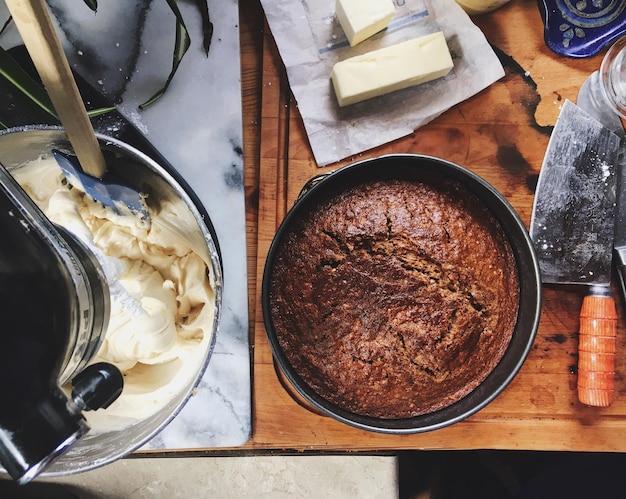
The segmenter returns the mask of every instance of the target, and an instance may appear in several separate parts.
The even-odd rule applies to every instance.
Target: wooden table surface
[[[317,173],[328,171],[353,160],[390,153],[421,153],[441,157],[473,170],[497,188],[511,202],[528,228],[536,182],[550,134],[564,99],[576,100],[577,91],[587,75],[599,67],[603,53],[588,59],[568,59],[552,53],[543,43],[541,18],[535,0],[515,0],[495,12],[473,18],[502,59],[507,75],[479,94],[449,110],[433,122],[406,137],[343,162],[321,169],[316,166],[271,33],[267,26],[258,0],[240,0],[242,67],[242,94],[244,110],[244,155],[247,208],[250,327],[253,351],[253,436],[245,449],[329,450],[472,449],[478,448],[553,450],[626,451],[626,340],[623,309],[619,300],[616,389],[615,402],[608,408],[588,408],[577,402],[576,377],[578,312],[583,297],[579,289],[544,286],[542,315],[536,341],[523,368],[506,390],[486,408],[464,421],[440,430],[415,435],[387,435],[359,430],[311,412],[293,399],[278,380],[264,329],[260,305],[260,285],[265,256],[276,229],[306,180]]]

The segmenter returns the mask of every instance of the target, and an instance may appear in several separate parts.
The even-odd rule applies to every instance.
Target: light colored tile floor
[[[16,499],[63,498],[97,499],[148,498],[184,499],[203,498],[263,498],[278,499],[308,498],[338,498],[393,499],[398,497],[397,459],[392,456],[313,456],[309,455],[281,456],[264,456],[153,458],[133,458],[121,460],[96,470],[67,477],[40,479],[22,488]],[[0,486],[1,497],[10,497],[3,494]]]

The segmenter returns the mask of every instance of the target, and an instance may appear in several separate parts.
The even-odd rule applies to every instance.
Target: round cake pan
[[[144,445],[165,427],[181,410],[192,395],[208,366],[216,340],[222,309],[223,270],[219,247],[214,228],[208,214],[193,191],[173,168],[166,168],[135,148],[115,138],[97,134],[103,151],[129,159],[123,162],[123,169],[115,162],[106,166],[125,183],[145,192],[149,191],[155,199],[170,202],[175,206],[181,229],[190,247],[203,258],[207,265],[214,290],[214,313],[211,330],[205,332],[209,339],[204,347],[202,362],[193,378],[188,380],[168,403],[151,416],[141,419],[129,426],[88,434],[55,461],[41,475],[45,477],[55,477],[83,472],[103,466],[125,456]],[[49,155],[52,148],[67,149],[70,145],[63,129],[56,127],[27,126],[7,130],[0,133],[0,161],[9,171],[41,156]]]
[[[465,168],[441,159],[420,155],[387,155],[354,163],[328,174],[322,174],[309,181],[279,227],[270,247],[265,264],[262,286],[262,309],[265,327],[279,377],[289,391],[292,387],[294,400],[316,412],[361,429],[382,433],[401,434],[419,433],[442,428],[463,420],[483,408],[497,397],[509,384],[520,370],[533,344],[539,323],[541,307],[541,281],[537,259],[527,230],[516,211],[496,189],[483,179]],[[438,411],[403,419],[385,419],[365,416],[349,412],[325,400],[305,383],[290,363],[280,346],[271,316],[270,280],[278,249],[296,221],[330,195],[358,185],[366,181],[392,179],[423,181],[434,175],[443,176],[461,183],[478,197],[492,213],[501,225],[513,250],[519,274],[520,287],[518,315],[512,338],[502,359],[480,385],[459,401]]]

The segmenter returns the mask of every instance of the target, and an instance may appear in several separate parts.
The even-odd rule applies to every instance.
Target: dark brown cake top
[[[509,344],[516,321],[519,297],[518,274],[513,252],[498,222],[477,197],[455,181],[424,183],[396,180],[363,183],[325,200],[290,227],[278,250],[270,280],[271,316],[279,344],[296,372],[319,396],[352,413],[387,419],[406,418],[438,410],[461,399],[482,382],[500,360]]]

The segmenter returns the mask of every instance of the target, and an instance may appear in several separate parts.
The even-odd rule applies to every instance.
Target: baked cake
[[[371,181],[349,188],[323,201],[291,225],[278,247],[269,282],[271,318],[279,344],[296,372],[319,395],[342,409],[361,415],[387,419],[406,418],[437,411],[458,401],[478,386],[496,366],[509,344],[516,322],[519,298],[519,279],[513,252],[499,223],[475,195],[455,181],[443,180],[423,182],[398,180]]]

